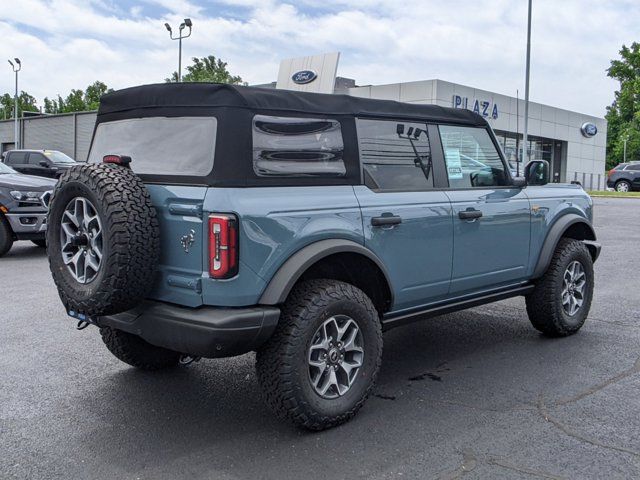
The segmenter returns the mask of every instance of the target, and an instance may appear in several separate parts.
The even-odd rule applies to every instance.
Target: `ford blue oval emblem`
[[[596,125],[592,123],[588,122],[582,125],[581,130],[583,136],[589,138],[593,137],[597,134],[598,130]]]
[[[317,77],[317,73],[312,70],[303,70],[295,73],[291,77],[293,82],[297,84],[307,84],[313,82]]]

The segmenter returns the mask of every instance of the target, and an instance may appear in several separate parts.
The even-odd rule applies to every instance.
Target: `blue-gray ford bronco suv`
[[[565,336],[578,332],[588,315],[594,288],[593,263],[600,252],[592,224],[592,201],[578,185],[548,184],[549,165],[541,160],[527,163],[524,177],[514,179],[488,122],[471,111],[389,101],[204,83],[148,85],[121,90],[102,97],[87,164],[68,169],[56,184],[48,218],[47,242],[51,272],[68,313],[83,325],[96,324],[108,349],[123,362],[147,370],[166,368],[201,358],[229,357],[256,350],[257,378],[267,404],[278,414],[305,428],[319,430],[343,423],[355,415],[373,388],[381,361],[384,330],[440,314],[516,296],[525,296],[528,315],[534,327],[547,336]]]

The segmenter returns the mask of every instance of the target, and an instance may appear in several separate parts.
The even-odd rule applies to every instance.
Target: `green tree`
[[[633,42],[630,47],[624,45],[620,51],[620,59],[612,60],[607,73],[609,77],[617,80],[620,84],[620,89],[615,92],[614,102],[607,109],[606,118],[608,122],[607,155],[607,168],[611,168],[623,161],[625,138],[627,145],[627,160],[640,160],[640,43]]]
[[[95,81],[94,83],[88,86],[85,90],[85,95],[84,97],[87,110],[94,110],[98,109],[101,96],[105,94],[113,91],[113,89],[108,88],[104,82],[99,81]]]
[[[57,95],[57,100],[45,97],[44,102],[44,109],[45,113],[67,113],[92,110],[96,110],[99,105],[100,97],[106,93],[113,91],[104,82],[96,81],[84,90],[74,89],[64,99],[59,95]]]
[[[233,76],[227,69],[227,63],[219,59],[212,55],[200,58],[192,57],[193,64],[186,67],[188,73],[182,76],[182,82],[207,82],[246,85],[240,76]],[[177,82],[178,76],[177,71],[174,71],[170,78],[165,79],[166,82]]]
[[[21,91],[18,97],[18,117],[22,116],[23,112],[27,111],[38,112],[39,110],[37,106],[36,99],[25,91]],[[14,118],[14,95],[6,93],[0,97],[0,107],[2,110],[2,118]]]

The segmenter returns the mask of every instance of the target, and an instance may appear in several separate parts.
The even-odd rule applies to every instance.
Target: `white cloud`
[[[401,2],[386,0],[308,0],[281,2],[273,0],[223,0],[218,2],[189,0],[143,0],[120,7],[116,0],[22,0],[3,7],[0,17],[0,58],[22,58],[21,87],[40,98],[67,93],[99,79],[116,88],[161,81],[177,66],[177,42],[171,42],[163,25],[165,21],[175,26],[188,15],[194,22],[193,36],[183,43],[184,58],[213,54],[227,61],[231,70],[252,84],[275,80],[280,58],[337,50],[343,51],[339,74],[355,78],[360,85],[438,78],[508,94],[523,91],[526,14],[526,3],[509,0],[462,1],[408,0]],[[616,56],[621,44],[634,42],[640,17],[640,4],[625,0],[602,2],[594,0],[534,0],[531,95],[533,100],[602,116],[617,85],[604,74],[610,60]],[[11,91],[13,79],[9,65],[0,77],[0,92]],[[234,14],[226,18],[219,13],[231,10]]]

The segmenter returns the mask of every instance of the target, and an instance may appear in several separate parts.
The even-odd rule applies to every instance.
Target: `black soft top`
[[[174,115],[186,114],[194,108],[233,107],[247,109],[257,112],[271,111],[294,112],[306,114],[337,115],[348,115],[368,117],[397,117],[442,123],[451,123],[478,126],[487,126],[485,119],[469,110],[448,108],[432,105],[404,103],[394,101],[363,98],[348,95],[322,94],[213,83],[166,83],[138,86],[120,90],[102,96],[98,114],[124,118],[141,109],[161,109],[165,111],[171,110]]]

